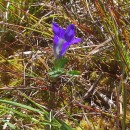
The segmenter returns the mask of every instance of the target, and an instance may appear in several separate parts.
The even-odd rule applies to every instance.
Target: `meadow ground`
[[[130,0],[0,0],[0,130],[84,130],[130,130]]]

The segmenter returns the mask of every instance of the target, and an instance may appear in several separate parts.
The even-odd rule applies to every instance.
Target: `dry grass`
[[[66,130],[121,130],[130,129],[130,108],[129,104],[130,80],[130,9],[130,4],[129,0],[122,1],[120,0],[95,0],[91,1],[85,0],[54,0],[47,0],[35,2],[35,0],[25,1],[27,0],[13,0],[9,1],[4,1],[0,2],[0,82],[0,114],[0,129],[7,129],[40,130],[46,129],[59,130],[57,129]],[[64,68],[65,72],[54,78],[50,77],[49,73],[54,66],[53,45],[53,35],[51,26],[53,20],[63,27],[66,27],[69,23],[73,23],[76,27],[76,36],[82,38],[82,43],[72,46],[65,55],[68,61]],[[68,74],[70,70],[75,70],[73,74]]]

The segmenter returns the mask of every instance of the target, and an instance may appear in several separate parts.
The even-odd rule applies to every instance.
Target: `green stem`
[[[122,89],[123,103],[123,113],[122,126],[122,130],[126,130],[126,88],[124,84],[122,84]]]

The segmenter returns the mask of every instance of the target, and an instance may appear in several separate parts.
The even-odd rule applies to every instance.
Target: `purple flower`
[[[81,42],[81,38],[77,38],[73,37],[75,36],[75,26],[73,24],[67,25],[69,26],[65,29],[62,28],[57,24],[53,22],[52,25],[52,29],[54,33],[54,47],[53,45],[54,49],[54,55],[56,59],[60,58],[65,54],[67,50],[70,46],[70,45],[75,44],[79,42]]]

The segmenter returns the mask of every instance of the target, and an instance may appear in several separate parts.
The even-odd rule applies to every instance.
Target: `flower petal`
[[[65,29],[61,28],[60,29],[60,38],[63,38],[64,40]]]
[[[81,38],[76,38],[72,40],[70,44],[76,44],[80,42],[81,42]]]
[[[60,36],[60,29],[59,25],[53,22],[52,25],[52,29],[55,35]]]
[[[54,46],[53,44],[54,54],[55,58],[60,58],[60,53],[62,49],[62,47],[65,42],[65,40],[61,38],[57,37],[59,36],[54,35]]]
[[[57,48],[59,39],[57,35],[54,35],[53,43],[54,41],[53,47],[54,53],[54,57],[57,57]]]
[[[71,40],[74,38],[75,32],[75,26],[72,24],[70,24],[67,28],[65,32],[65,33],[64,37],[67,42],[73,41]]]
[[[54,46],[54,47],[57,46],[59,39],[57,35],[54,35],[54,40],[53,38]]]
[[[66,29],[61,28],[59,25],[54,22],[52,24],[52,29],[55,35],[56,35],[61,38],[64,38],[65,30]]]
[[[63,43],[60,53],[60,57],[61,57],[65,54],[67,50],[70,46],[70,43],[68,42],[64,42],[66,43]]]

